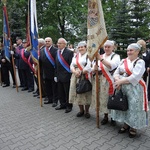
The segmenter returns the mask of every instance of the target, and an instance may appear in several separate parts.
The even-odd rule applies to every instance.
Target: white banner
[[[102,7],[101,0],[89,0],[88,3],[88,9],[87,26],[88,29],[87,34],[87,49],[89,58],[93,60],[94,56],[97,52],[103,45],[107,39],[107,33],[106,31],[104,18],[103,13]]]

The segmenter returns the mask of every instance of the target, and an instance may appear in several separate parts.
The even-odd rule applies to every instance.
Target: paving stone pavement
[[[12,86],[4,88],[0,86],[0,150],[150,150],[150,127],[138,131],[138,136],[134,139],[130,139],[127,133],[121,135],[117,133],[118,129],[120,128],[121,124],[117,123],[117,126],[113,127],[109,124],[104,126],[100,126],[100,130],[96,126],[96,114],[94,109],[90,109],[91,115],[91,119],[81,118],[77,118],[75,114],[79,111],[77,106],[73,106],[73,111],[67,114],[62,110],[56,110],[50,105],[52,104],[40,106],[39,99],[33,97],[32,93],[28,93],[27,91],[21,91],[20,88],[18,93]]]

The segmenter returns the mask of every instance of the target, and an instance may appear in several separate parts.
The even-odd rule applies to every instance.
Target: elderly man
[[[65,113],[67,113],[71,111],[72,109],[72,104],[69,104],[69,95],[70,81],[71,75],[70,66],[72,59],[73,55],[73,51],[70,51],[70,50],[66,48],[67,44],[67,41],[63,38],[59,38],[58,41],[57,46],[58,44],[58,49],[56,59],[56,68],[58,84],[58,91],[60,103],[60,105],[55,108],[56,110],[65,109],[66,109]]]
[[[52,44],[52,39],[50,37],[46,37],[48,38],[45,38],[45,45],[44,49],[40,51],[40,56],[39,58],[40,66],[42,69],[43,73],[43,77],[45,84],[44,83],[46,95],[48,99],[44,103],[44,104],[48,104],[53,103],[52,107],[56,107],[57,105],[58,100],[57,91],[57,84],[54,80],[55,74],[55,59],[57,52],[57,48],[55,48]]]

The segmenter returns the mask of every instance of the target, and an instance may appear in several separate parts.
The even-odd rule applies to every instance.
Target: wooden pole
[[[18,92],[18,88],[16,76],[16,71],[14,61],[14,59],[13,55],[11,55],[13,67],[14,75],[16,87],[17,92]],[[8,26],[8,28],[9,32],[8,30],[9,34],[8,36],[10,39],[10,50],[12,50],[12,43],[10,35],[10,28]],[[3,3],[6,7],[6,4],[7,0],[2,0]],[[8,16],[8,15],[7,14],[7,16]]]
[[[99,117],[99,109],[100,105],[99,96],[99,88],[100,84],[99,81],[98,70],[96,70],[96,118],[97,128],[100,128]],[[98,67],[98,60],[96,57],[96,64]]]
[[[38,83],[40,96],[40,106],[43,107],[42,100],[42,95],[41,84],[41,80],[40,71],[40,67],[38,63]]]

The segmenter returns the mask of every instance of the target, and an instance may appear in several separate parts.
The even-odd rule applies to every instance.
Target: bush
[[[122,59],[123,59],[127,57],[127,51],[125,50],[116,50],[115,53],[121,56],[119,57]]]

